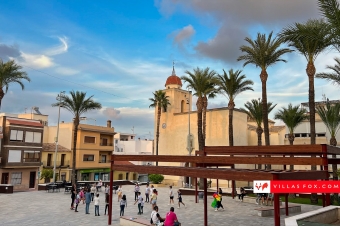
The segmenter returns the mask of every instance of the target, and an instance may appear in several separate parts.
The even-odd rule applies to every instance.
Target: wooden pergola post
[[[113,169],[114,161],[114,157],[115,156],[111,155],[111,159],[110,172],[110,182],[109,191],[110,189],[109,194],[109,206],[108,215],[109,213],[108,221],[108,225],[111,225],[112,223],[112,204],[113,194],[112,196],[113,192],[113,173],[114,175]]]
[[[285,208],[286,216],[289,216],[288,202],[288,195],[289,194],[285,193]]]
[[[207,178],[204,178],[203,180],[204,182],[204,186],[203,184],[204,190],[204,226],[208,226],[207,206]],[[206,156],[205,147],[204,150],[203,156]],[[202,166],[205,168],[206,168],[206,165]]]
[[[322,148],[322,155],[324,163],[323,162],[324,168],[324,170],[328,172],[326,181],[328,181],[329,180],[328,165],[327,149],[327,145],[325,144],[321,144]],[[326,193],[325,198],[325,205],[328,206],[330,205],[330,194],[328,193]]]

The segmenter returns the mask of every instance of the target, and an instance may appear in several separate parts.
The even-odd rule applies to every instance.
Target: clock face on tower
[[[162,126],[163,129],[167,128],[166,127],[166,123],[163,123]]]

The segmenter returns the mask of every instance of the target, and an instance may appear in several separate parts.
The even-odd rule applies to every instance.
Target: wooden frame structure
[[[196,151],[196,156],[183,156],[161,155],[156,156],[144,155],[111,155],[111,162],[110,185],[111,192],[113,185],[113,171],[136,171],[136,166],[119,165],[115,165],[115,161],[137,161],[160,162],[188,162],[189,157],[193,167],[167,166],[138,166],[138,172],[191,177],[198,178],[203,178],[204,186],[204,226],[208,225],[207,214],[207,178],[233,180],[243,181],[264,180],[329,180],[328,165],[332,163],[340,164],[340,159],[332,159],[327,157],[328,154],[340,154],[340,148],[330,146],[323,144],[321,145],[287,145],[265,146],[213,146],[205,147],[203,151]],[[236,164],[262,164],[283,165],[283,170],[266,170],[244,169],[235,169],[205,168],[211,166],[230,166]],[[321,170],[313,171],[292,171],[286,170],[286,165],[319,165]],[[274,194],[274,222],[276,226],[280,225],[280,217],[279,194]],[[330,194],[323,195],[323,205],[326,206],[330,205]],[[110,199],[108,224],[111,225],[112,217],[112,199]],[[286,214],[288,217],[288,202],[286,193]],[[196,199],[197,197],[197,186],[196,188]]]

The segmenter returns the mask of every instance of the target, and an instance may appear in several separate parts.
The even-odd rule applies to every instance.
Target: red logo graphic
[[[268,188],[268,183],[264,183],[262,187],[262,191],[266,188]]]

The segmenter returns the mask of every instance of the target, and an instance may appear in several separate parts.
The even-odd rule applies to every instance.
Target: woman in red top
[[[179,226],[182,224],[178,222],[177,216],[174,212],[174,207],[171,207],[170,210],[171,211],[167,213],[165,218],[164,225],[165,226]]]

